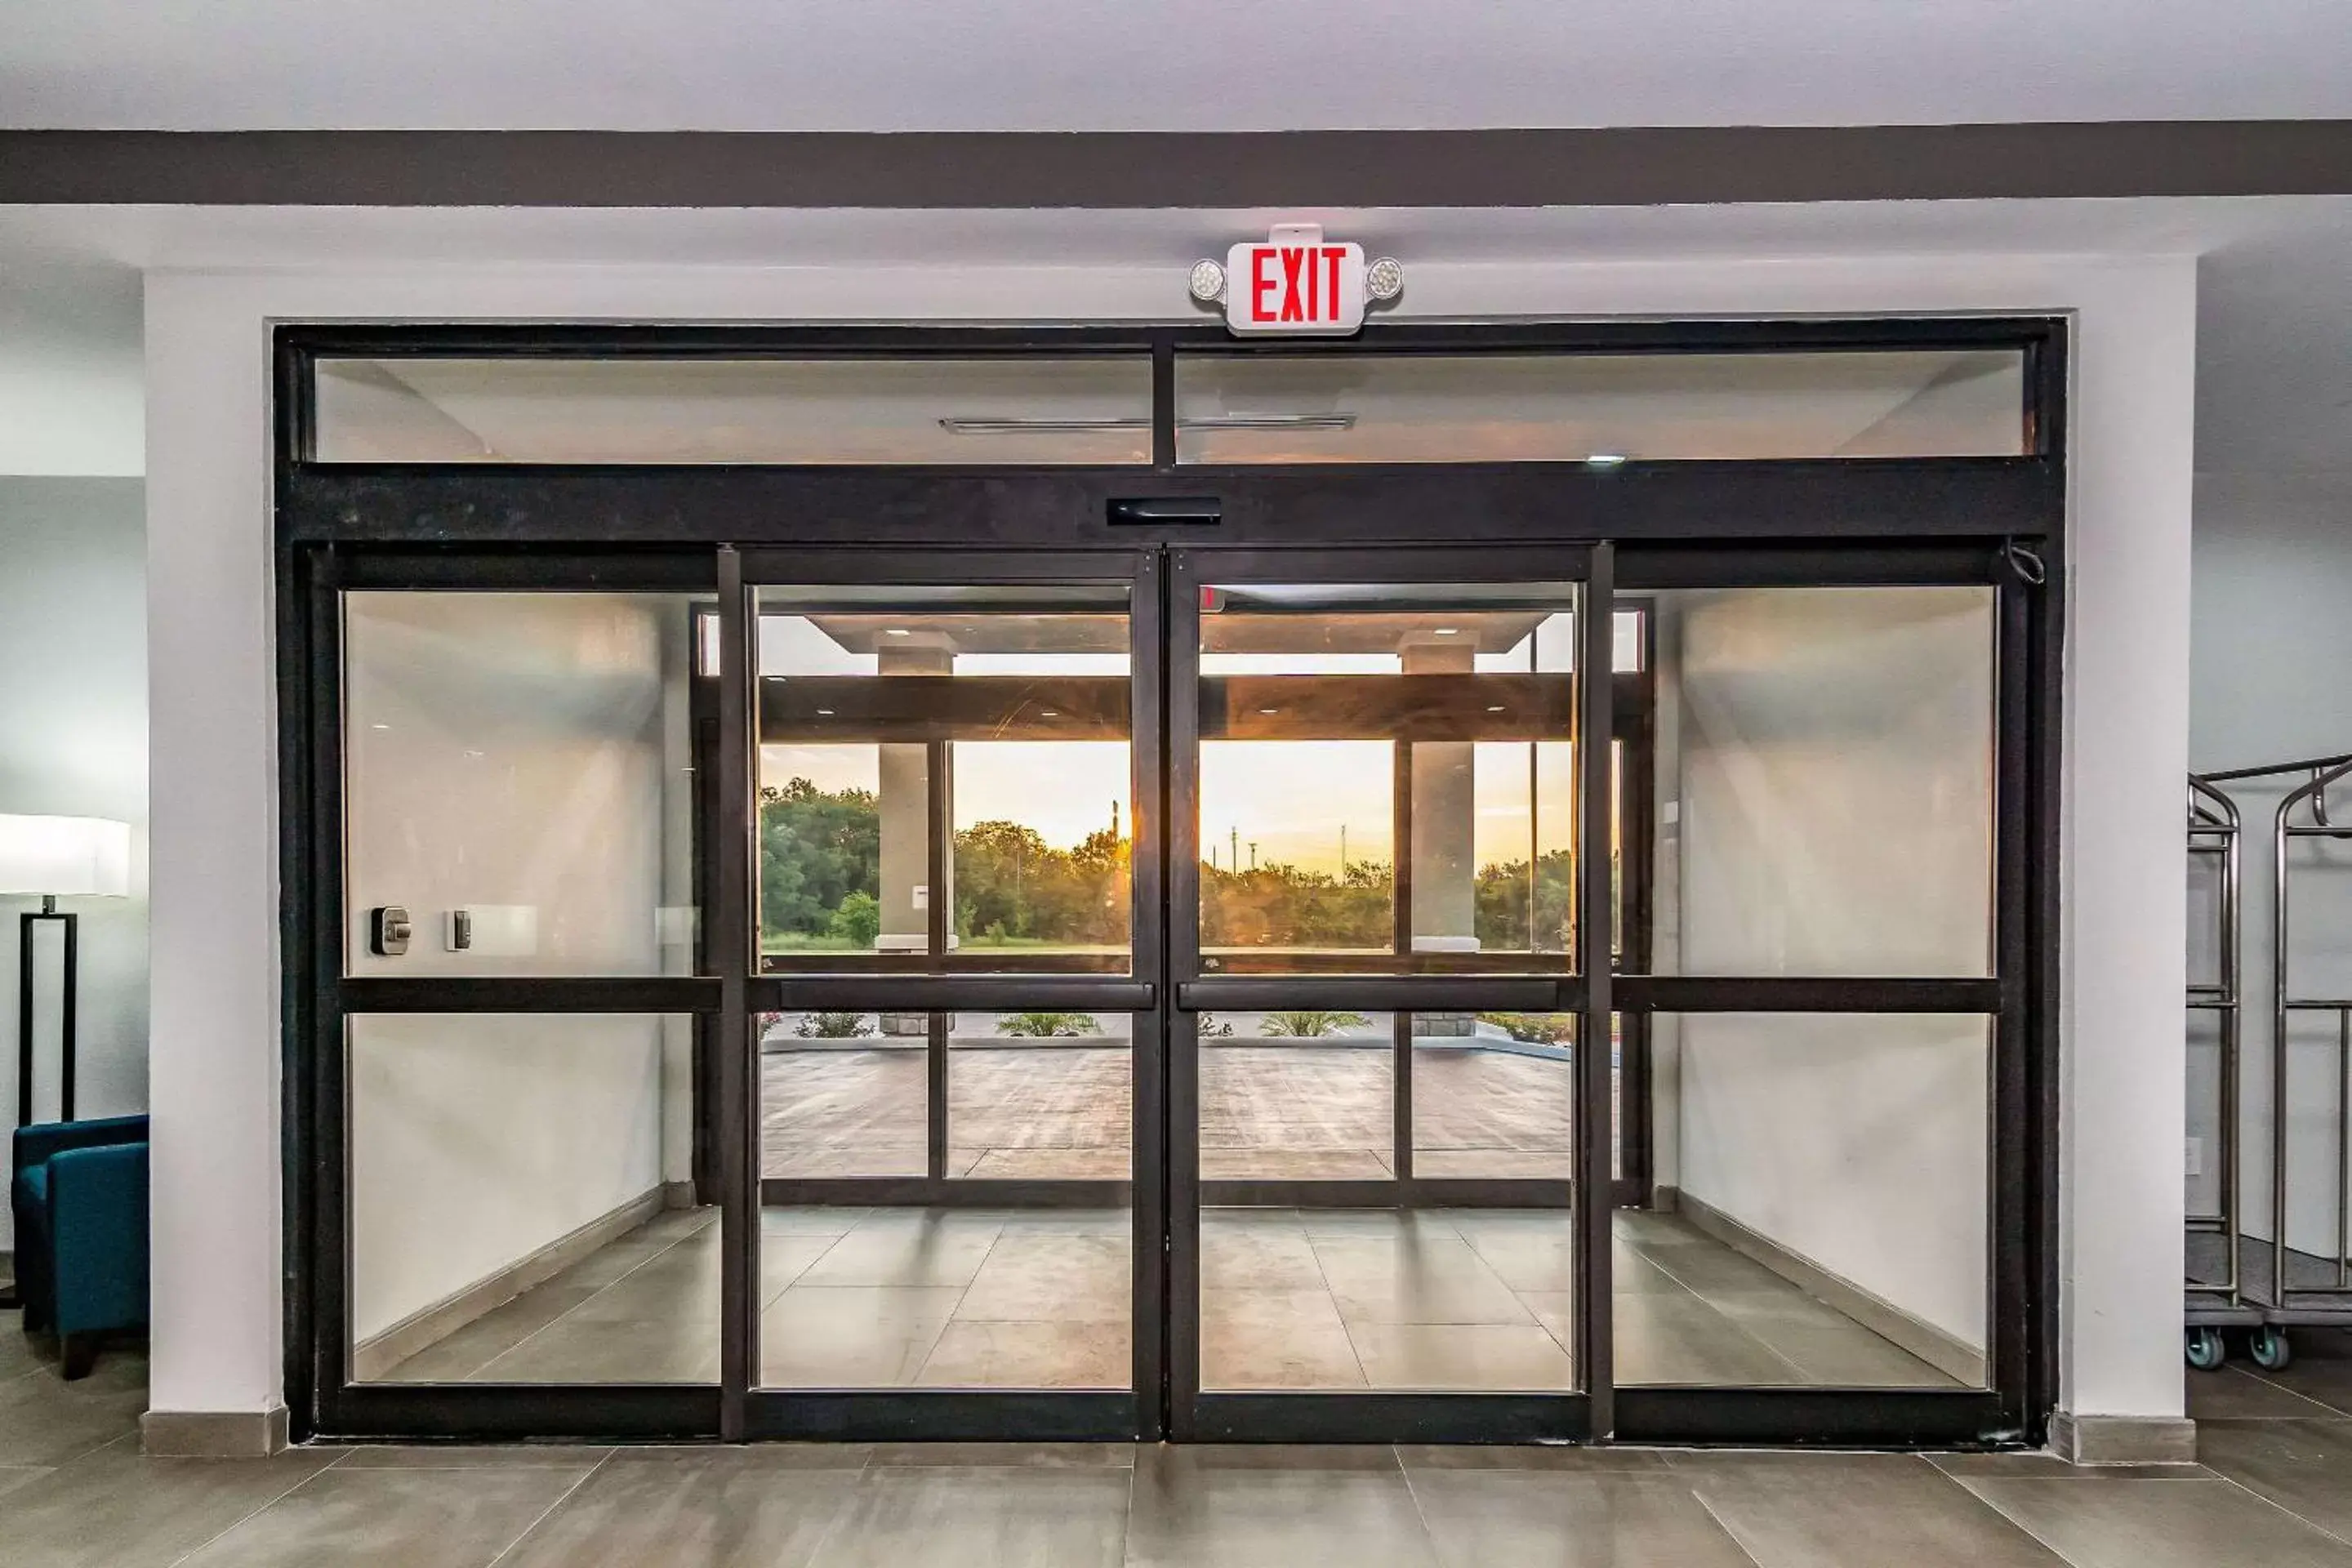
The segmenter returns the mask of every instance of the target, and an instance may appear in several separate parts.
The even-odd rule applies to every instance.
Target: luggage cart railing
[[[2352,774],[2352,757],[2311,763],[2309,779],[2287,794],[2276,810],[2273,826],[2273,963],[2272,1272],[2273,1305],[2286,1313],[2308,1303],[2332,1312],[2352,1310],[2352,1190],[2347,1190],[2346,1139],[2352,1134],[2352,997],[2303,996],[2292,989],[2289,953],[2294,861],[2290,852],[2295,842],[2307,839],[2352,839],[2352,822],[2336,823],[2331,818],[2327,790]],[[2333,1280],[2297,1283],[2288,1244],[2288,1123],[2285,1090],[2291,1020],[2305,1015],[2334,1016],[2337,1026],[2333,1118],[2335,1161]]]
[[[2222,1267],[2218,1280],[2192,1268],[2186,1278],[2186,1289],[2207,1304],[2234,1310],[2242,1306],[2243,1226],[2239,1154],[2242,1030],[2242,826],[2236,804],[2211,784],[2193,773],[2189,776],[2187,847],[2192,865],[2203,861],[2213,866],[2217,893],[2214,923],[2216,966],[2212,981],[2189,980],[2186,1000],[2189,1012],[2212,1014],[2219,1049],[2215,1159],[2220,1174],[2214,1211],[2187,1215],[2189,1231],[2222,1237]]]
[[[2189,1358],[2192,1366],[2219,1366],[2224,1351],[2220,1331],[2252,1324],[2245,1343],[2254,1363],[2269,1371],[2285,1367],[2291,1357],[2288,1325],[2352,1327],[2352,1185],[2346,1172],[2346,1139],[2352,1134],[2352,998],[2297,994],[2289,957],[2294,881],[2300,864],[2293,849],[2304,839],[2352,839],[2352,821],[2335,821],[2328,795],[2352,774],[2352,752],[2204,773],[2200,783],[2211,791],[2238,781],[2302,778],[2282,798],[2273,818],[2267,933],[2271,941],[2270,1051],[2272,1101],[2269,1136],[2271,1235],[2246,1245],[2242,1211],[2234,1266],[2224,1266],[2238,1289],[2234,1303],[2211,1291],[2189,1293]],[[2293,1247],[2289,1231],[2287,1060],[2294,1021],[2310,1015],[2335,1016],[2336,1028],[2332,1112],[2336,1164],[2333,1258]],[[2210,985],[2191,987],[2191,1005],[2239,995],[2243,960]],[[2226,1185],[2235,1173],[2236,1116],[2224,1111],[2231,1149],[2222,1205],[2237,1211],[2242,1193]],[[2192,837],[2221,838],[2220,829],[2198,833],[2199,806],[2191,804]],[[2225,1070],[2224,1092],[2237,1104],[2236,1074]],[[2200,1240],[2199,1216],[2190,1217],[2191,1251]],[[2226,821],[2228,814],[2207,803],[2206,817]],[[2225,905],[2239,896],[2224,888]],[[2205,799],[2192,785],[2192,803]]]

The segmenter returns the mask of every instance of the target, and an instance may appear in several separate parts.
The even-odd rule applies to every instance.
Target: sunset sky
[[[1349,861],[1391,859],[1392,747],[1376,741],[1208,742],[1202,748],[1202,852],[1227,865],[1236,831],[1244,867],[1253,839],[1260,860],[1337,873],[1343,825]],[[985,820],[1022,821],[1055,847],[1069,847],[1108,823],[1116,800],[1123,827],[1131,831],[1129,748],[1117,742],[965,742],[955,744],[953,821],[959,830]],[[1539,847],[1546,853],[1570,847],[1573,795],[1573,745],[1481,742],[1475,752],[1475,840],[1479,863],[1525,859],[1529,843],[1529,752],[1536,752]],[[761,617],[762,675],[876,674],[874,656],[850,653],[801,617],[770,615]],[[761,746],[761,784],[775,786],[803,776],[826,790],[877,788],[878,750],[870,744]],[[1380,654],[1212,654],[1202,656],[1203,674],[1397,674],[1398,657]],[[954,660],[957,674],[1126,674],[1129,661],[1118,655],[965,654]],[[1525,643],[1517,650],[1479,658],[1480,668],[1526,669]]]

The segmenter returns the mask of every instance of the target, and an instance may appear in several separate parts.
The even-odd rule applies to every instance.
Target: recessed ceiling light
[[[1274,715],[1279,712],[1278,708],[1271,707],[1262,708],[1257,711],[1262,715]]]
[[[886,628],[886,635],[892,637],[903,637],[912,635],[907,628]]]
[[[1490,713],[1500,713],[1506,711],[1506,708],[1502,705],[1494,705],[1487,708],[1486,711]]]
[[[1060,717],[1057,710],[1042,710],[1041,717],[1049,719]]]
[[[373,723],[369,727],[374,731],[383,731],[391,730],[391,725],[384,723]]]
[[[1625,454],[1601,452],[1589,455],[1584,460],[1588,467],[1597,468],[1612,468],[1623,465],[1628,459]]]
[[[815,710],[819,716],[834,716],[835,710],[827,709],[819,709]]]
[[[1455,636],[1459,635],[1460,628],[1456,627],[1446,626],[1434,628],[1434,634],[1438,636]]]

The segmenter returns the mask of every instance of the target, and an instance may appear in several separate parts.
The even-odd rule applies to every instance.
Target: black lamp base
[[[35,1046],[34,1041],[35,1002],[34,966],[37,926],[52,921],[62,925],[63,943],[59,1006],[60,1025],[60,1120],[72,1121],[75,1115],[76,1047],[78,978],[78,915],[57,910],[55,897],[44,897],[42,910],[20,914],[18,1023],[18,1064],[17,1127],[28,1125],[34,1118]]]
[[[60,1116],[67,1121],[74,1119],[78,973],[78,916],[57,910],[54,897],[44,897],[42,910],[20,915],[18,1024],[18,1085],[16,1127],[30,1124],[34,1115],[35,1045],[34,1041],[35,997],[34,967],[37,927],[42,922],[59,922],[63,934],[62,984],[60,994]],[[0,1310],[22,1305],[14,1279],[0,1289]]]

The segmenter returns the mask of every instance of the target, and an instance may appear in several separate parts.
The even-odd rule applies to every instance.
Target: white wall
[[[351,1113],[352,1334],[360,1342],[647,1193],[661,1182],[661,1020],[645,1017],[380,1015],[354,1020],[347,1059]]]
[[[1980,976],[1990,973],[1994,597],[1988,588],[1749,590],[1675,595],[1675,679],[1660,695],[1677,709],[1680,972],[1696,974]],[[1679,1147],[1681,1189],[1904,1311],[1982,1349],[1987,1302],[1987,1026],[1979,1018],[1697,1014],[1680,1020]]]
[[[147,700],[143,501],[137,479],[0,478],[0,813],[92,816],[130,822],[134,833],[130,898],[68,900],[60,906],[79,915],[77,1114],[88,1116],[134,1112],[147,1105]],[[39,908],[37,899],[0,898],[0,1100],[13,1111],[16,1102],[17,912]],[[44,926],[36,963],[38,994],[36,1117],[58,1115],[57,1014],[58,938]],[[9,1246],[7,1216],[0,1214],[0,1249]]]
[[[281,1388],[276,826],[269,602],[268,324],[273,319],[1139,320],[1171,316],[1177,276],[1160,258],[1148,265],[1066,268],[420,267],[239,273],[152,270],[147,291],[151,580],[173,586],[151,597],[155,767],[175,792],[157,804],[154,862],[155,1003],[156,1200],[154,1406],[166,1411],[266,1410]],[[2178,1415],[2182,1048],[2178,1025],[2185,932],[2176,848],[2187,741],[2189,531],[2195,306],[2193,257],[1946,255],[1885,258],[1664,259],[1591,265],[1414,265],[1408,311],[1433,318],[2058,310],[2076,319],[2063,884],[2061,1405],[2080,1415]]]
[[[2196,487],[2190,760],[2202,772],[2352,752],[2352,480],[2349,474],[2200,474]],[[2231,783],[2223,787],[2239,807],[2243,826],[2242,1047],[2245,1054],[2240,1161],[2243,1210],[2252,1235],[2272,1236],[2271,1149],[2272,831],[2282,797],[2307,774]],[[2290,1242],[2323,1253],[2334,1247],[2336,1139],[2334,1118],[2336,1037],[2333,1018],[2305,1015],[2290,1026]],[[2352,995],[2352,853],[2343,845],[2305,841],[2296,846],[2291,985],[2301,995]],[[2189,1134],[2206,1142],[2206,1171],[2187,1182],[2192,1206],[2210,1212],[2218,1202],[2218,1047],[2203,1020],[2193,1020]],[[2210,963],[2213,927],[2201,920],[2191,928],[2191,951]]]
[[[671,810],[670,700],[688,633],[682,604],[628,595],[358,594],[345,600],[346,837],[354,972],[383,975],[659,973],[664,956],[659,915],[680,818]],[[652,1017],[398,1016],[355,1020],[349,1052],[353,1336],[362,1341],[652,1190],[663,1181],[665,1020]],[[529,951],[448,951],[444,921],[453,908],[529,910]],[[417,928],[408,953],[394,958],[366,954],[367,909],[385,903],[408,907]]]

